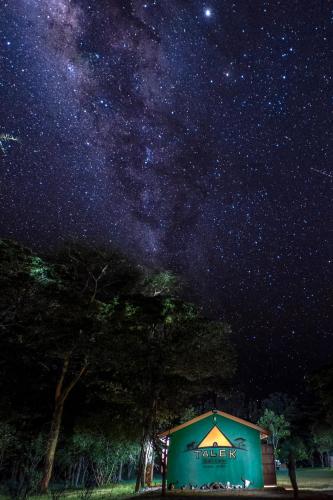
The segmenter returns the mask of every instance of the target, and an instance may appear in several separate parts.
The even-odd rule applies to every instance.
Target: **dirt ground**
[[[186,500],[186,497],[191,497],[195,500],[207,500],[207,497],[215,496],[214,500],[234,500],[238,498],[265,499],[293,499],[293,492],[289,490],[285,490],[282,488],[271,488],[273,489],[257,490],[229,490],[210,491],[205,493],[199,492],[167,492],[166,497],[162,497],[160,492],[154,492],[143,495],[153,500],[163,500],[167,497],[171,500]],[[333,499],[333,490],[319,491],[303,490],[299,492],[299,499],[316,500]]]

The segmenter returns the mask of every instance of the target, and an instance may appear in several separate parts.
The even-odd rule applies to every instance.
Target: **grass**
[[[312,489],[333,489],[333,469],[325,468],[304,468],[300,469],[297,469],[297,478],[298,484],[301,489],[307,488]],[[290,488],[291,486],[289,479],[287,470],[278,470],[277,473],[277,481],[279,486]]]
[[[91,499],[106,500],[106,499],[115,498],[119,499],[132,496],[134,492],[135,481],[128,481],[120,484],[117,484],[102,488],[96,489],[93,491]],[[83,494],[84,490],[68,490],[65,494],[60,500],[64,498],[67,500],[77,500],[81,499]],[[52,495],[41,495],[39,496],[34,496],[28,498],[31,500],[52,500]],[[0,495],[0,500],[8,500],[8,496]]]
[[[297,476],[298,484],[300,489],[329,489],[333,490],[333,469],[323,468],[305,468],[303,469],[297,469]],[[121,500],[127,497],[133,496],[135,483],[132,481],[127,481],[112,486],[94,490],[91,500],[111,500],[109,499]],[[289,488],[291,487],[287,470],[277,471],[277,478],[278,486]],[[82,491],[72,491],[74,490],[66,492],[66,496],[61,499],[70,500],[78,500],[82,499]],[[30,497],[30,500],[50,500],[52,499],[51,495],[48,496],[44,495],[40,496]],[[8,500],[8,496],[0,495],[0,500]],[[155,486],[159,486],[161,482],[157,479],[156,483],[152,484]]]

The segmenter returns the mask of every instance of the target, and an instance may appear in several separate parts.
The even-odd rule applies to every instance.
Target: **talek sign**
[[[201,456],[205,458],[212,458],[216,457],[225,458],[236,459],[236,449],[230,450],[221,449],[216,452],[213,450],[207,451],[209,450],[203,450],[205,451],[199,450],[195,450],[194,453],[196,454],[196,458],[199,459],[200,457]]]
[[[242,437],[237,439],[237,443],[236,447],[216,425],[215,425],[208,433],[204,438],[199,444],[196,449],[193,450],[197,460],[201,457],[206,459],[213,458],[217,458],[236,459],[237,455],[237,449],[246,450],[244,445],[245,441]]]

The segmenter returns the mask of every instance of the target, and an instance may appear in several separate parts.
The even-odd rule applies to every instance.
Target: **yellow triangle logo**
[[[201,442],[198,446],[198,448],[213,447],[233,447],[232,443],[228,440],[226,436],[219,430],[217,426],[214,426],[211,430]]]

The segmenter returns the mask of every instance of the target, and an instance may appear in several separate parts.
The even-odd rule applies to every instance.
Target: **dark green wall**
[[[263,479],[261,445],[259,431],[219,415],[215,414],[207,417],[174,433],[170,437],[170,443],[168,455],[168,469],[167,476],[168,484],[173,483],[177,487],[193,485],[199,487],[206,483],[219,482],[225,483],[229,480],[231,484],[242,484],[241,478],[251,480],[251,488],[263,488]],[[233,444],[236,448],[204,448],[199,454],[197,447],[215,424]],[[244,445],[246,449],[240,449],[236,446],[237,438],[245,439]],[[204,451],[208,456],[201,456]]]

